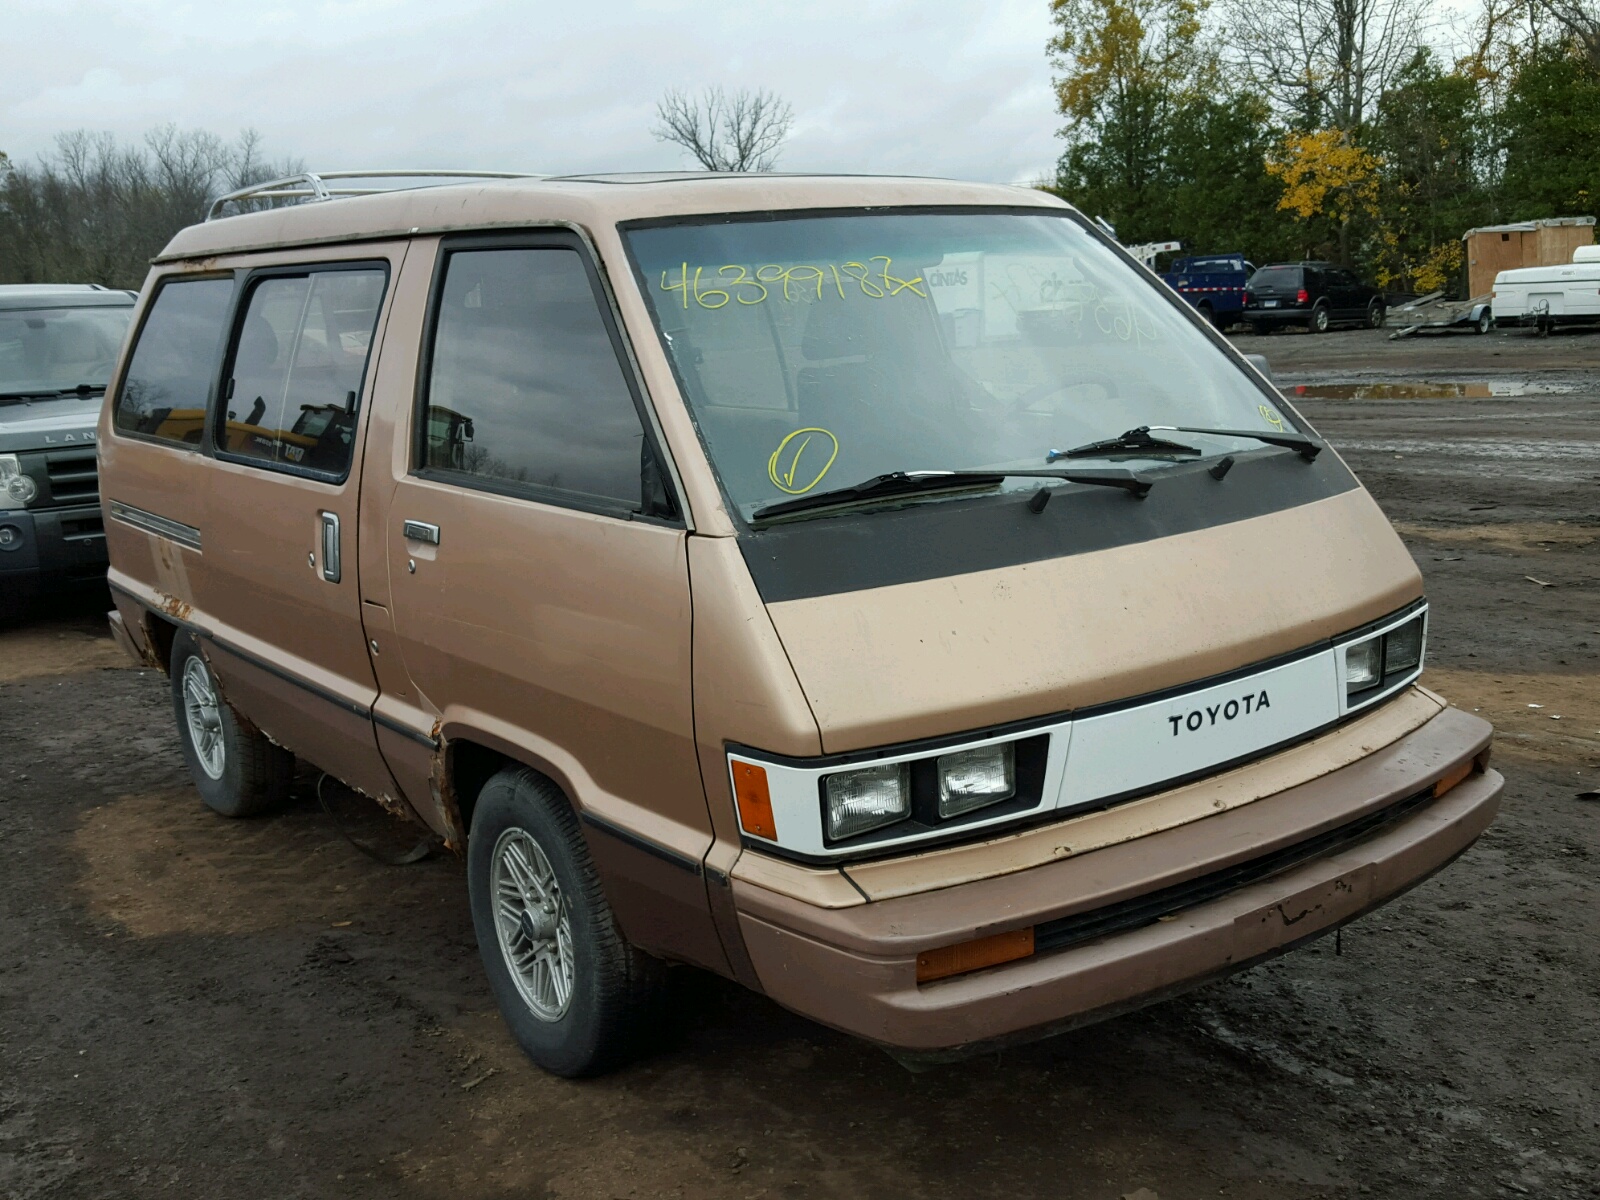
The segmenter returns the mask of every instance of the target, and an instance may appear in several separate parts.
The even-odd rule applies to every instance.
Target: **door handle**
[[[337,514],[323,511],[319,513],[321,524],[322,560],[321,572],[324,579],[332,583],[340,583],[341,575],[340,521]]]
[[[436,546],[440,544],[441,532],[438,525],[414,520],[404,520],[402,528],[404,537],[409,540],[431,544]]]

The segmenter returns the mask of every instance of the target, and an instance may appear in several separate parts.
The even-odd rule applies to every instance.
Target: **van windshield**
[[[133,311],[131,306],[60,307],[0,310],[0,397],[48,394],[82,387],[102,391],[107,385]]]
[[[1067,214],[957,211],[743,220],[729,217],[630,229],[626,236],[659,332],[724,489],[745,517],[769,503],[898,471],[1044,467],[1051,449],[1076,447],[1144,424],[1273,430],[1293,429],[1288,419],[1163,291]],[[1184,435],[1208,455],[1255,447],[1240,438]],[[1158,472],[1172,464],[1128,453],[1129,466]],[[1037,480],[1019,480],[1006,487],[1037,487]]]

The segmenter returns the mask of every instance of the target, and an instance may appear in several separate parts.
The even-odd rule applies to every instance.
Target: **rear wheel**
[[[471,907],[479,952],[504,1019],[528,1057],[545,1070],[567,1077],[596,1075],[616,1066],[640,1048],[664,980],[665,966],[627,943],[616,925],[570,805],[550,780],[521,767],[502,770],[485,785],[474,807],[467,856]]]
[[[1214,312],[1209,302],[1203,302],[1197,306],[1197,313],[1210,325],[1217,327],[1217,320]]]
[[[1322,303],[1314,308],[1309,321],[1309,328],[1311,332],[1318,334],[1326,333],[1331,325],[1331,317],[1328,307]]]
[[[287,799],[293,776],[294,757],[241,719],[223,697],[194,635],[180,631],[173,639],[170,661],[171,693],[184,756],[202,800],[217,813],[230,817],[249,817],[263,812]]]
[[[1493,319],[1492,310],[1484,309],[1479,315],[1474,326],[1475,332],[1480,335],[1487,335],[1493,329]]]
[[[1372,329],[1380,329],[1386,324],[1386,307],[1380,300],[1374,300],[1369,306],[1367,313],[1367,326]]]

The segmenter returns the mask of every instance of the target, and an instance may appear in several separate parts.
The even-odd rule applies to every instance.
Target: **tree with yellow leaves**
[[[1060,111],[1078,121],[1099,121],[1120,103],[1141,92],[1161,93],[1164,98],[1179,99],[1204,85],[1214,62],[1202,41],[1203,19],[1211,0],[1051,0],[1052,19],[1058,30],[1050,45],[1053,60],[1066,71],[1056,82]]]
[[[1106,214],[1137,237],[1169,219],[1165,167],[1176,115],[1186,106],[1205,96],[1215,78],[1216,50],[1205,36],[1203,18],[1211,0],[1050,0],[1055,32],[1048,50],[1060,73],[1055,81],[1059,108],[1069,123],[1062,131],[1068,145],[1059,174],[1081,203],[1087,194],[1099,195],[1112,206]]]
[[[1281,181],[1284,189],[1277,208],[1294,213],[1303,223],[1322,218],[1334,227],[1340,263],[1351,263],[1352,226],[1359,218],[1376,219],[1378,215],[1379,175],[1382,159],[1359,146],[1341,129],[1326,129],[1309,132],[1293,132],[1285,137],[1265,166],[1268,174]]]

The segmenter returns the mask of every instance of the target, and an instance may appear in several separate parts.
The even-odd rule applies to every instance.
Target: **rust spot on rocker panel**
[[[431,733],[436,747],[431,756],[430,765],[430,789],[434,803],[442,816],[446,830],[445,847],[458,855],[464,853],[466,838],[459,801],[451,782],[448,745],[441,732],[442,720],[435,720]]]
[[[160,612],[176,620],[186,622],[190,619],[193,610],[191,604],[175,596],[164,593],[161,602],[158,607]]]
[[[167,666],[161,659],[161,654],[152,635],[147,618],[142,617],[132,629],[124,621],[124,633],[127,645],[132,647],[136,661],[146,668],[165,673]]]

